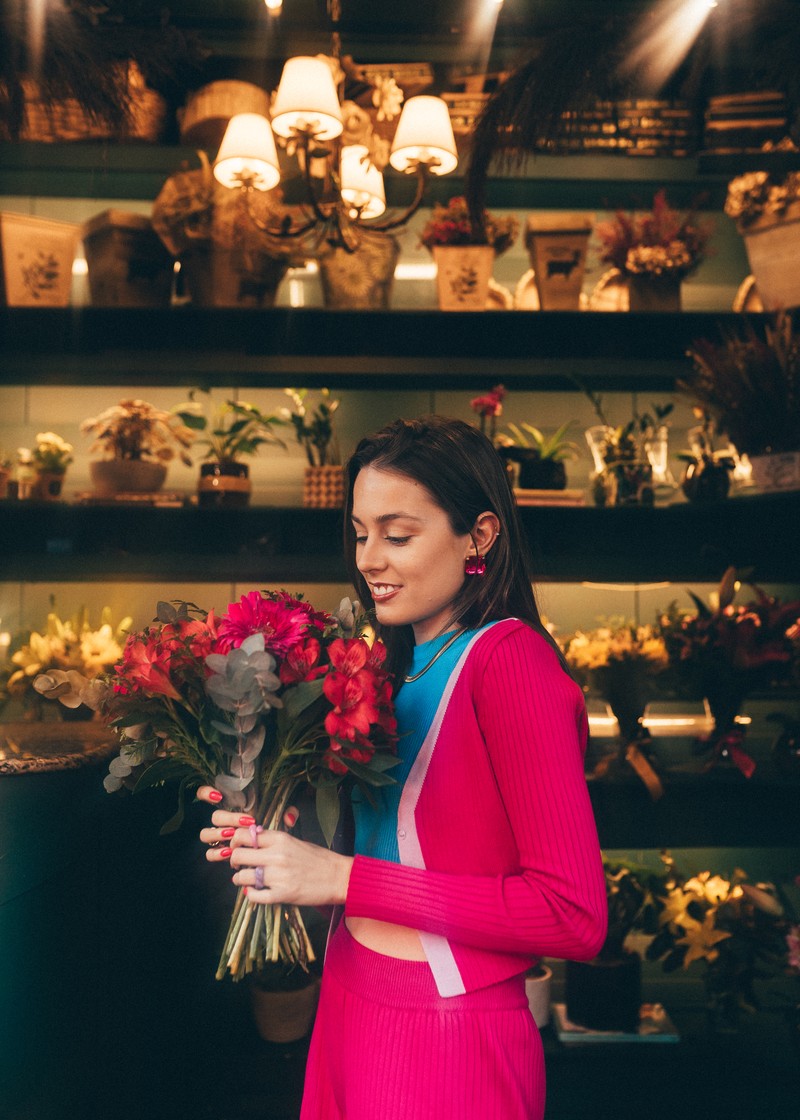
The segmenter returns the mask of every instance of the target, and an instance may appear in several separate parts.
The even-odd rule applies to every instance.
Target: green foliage
[[[538,428],[528,423],[518,425],[511,423],[507,425],[512,437],[500,436],[501,445],[538,450],[539,458],[560,461],[578,458],[577,444],[565,438],[568,430],[576,421],[570,420],[563,424],[552,435],[547,436]]]
[[[285,443],[274,433],[273,427],[284,425],[287,421],[273,414],[267,415],[250,402],[228,399],[216,409],[211,418],[205,415],[200,404],[191,392],[189,401],[173,410],[187,428],[207,434],[196,442],[207,447],[204,459],[226,464],[239,461],[242,457],[257,454],[261,447],[267,445],[286,447]]]

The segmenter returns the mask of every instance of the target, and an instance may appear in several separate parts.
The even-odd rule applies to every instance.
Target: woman
[[[606,909],[603,868],[583,770],[587,723],[583,699],[540,621],[527,572],[522,533],[500,461],[490,442],[466,422],[432,417],[395,423],[360,443],[348,465],[345,541],[361,602],[373,607],[395,676],[400,763],[376,808],[354,797],[355,849],[353,857],[310,845],[287,833],[263,832],[253,845],[249,818],[217,810],[200,838],[213,845],[228,839],[228,848],[210,848],[208,859],[229,859],[250,900],[343,907],[330,941],[306,1076],[301,1120],[534,1120],[543,1116],[545,1083],[541,1043],[524,994],[524,972],[542,955],[588,960],[597,953],[605,937]]]

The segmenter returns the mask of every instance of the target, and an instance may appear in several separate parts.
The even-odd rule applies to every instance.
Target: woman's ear
[[[499,519],[493,511],[486,511],[477,516],[470,535],[474,545],[480,555],[485,556],[491,549],[500,533],[500,524]]]

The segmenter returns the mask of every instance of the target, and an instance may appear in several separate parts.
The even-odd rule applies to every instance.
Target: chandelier
[[[422,93],[404,101],[387,159],[396,171],[417,178],[413,201],[400,213],[387,214],[383,176],[367,143],[343,143],[345,127],[344,73],[341,69],[339,35],[333,30],[333,56],[296,56],[285,61],[280,82],[272,98],[271,119],[251,112],[231,117],[212,168],[215,177],[223,186],[242,191],[250,221],[266,235],[279,239],[313,240],[317,249],[323,241],[354,253],[366,231],[385,235],[404,225],[421,206],[429,177],[450,174],[459,163],[448,107],[442,98]],[[252,192],[273,190],[281,181],[278,144],[296,158],[303,177],[305,198],[299,221],[289,217],[265,221],[254,214],[251,204]],[[384,119],[391,119],[403,95],[390,78],[380,113]],[[334,26],[338,21],[338,3],[332,2]]]

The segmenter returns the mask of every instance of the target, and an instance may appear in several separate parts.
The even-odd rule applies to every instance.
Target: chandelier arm
[[[307,219],[305,223],[297,227],[278,225],[263,221],[255,212],[252,205],[253,187],[242,186],[248,218],[257,229],[269,237],[280,239],[301,237],[318,224],[318,218],[315,216]]]
[[[409,207],[399,216],[381,223],[372,223],[363,227],[378,232],[387,232],[406,224],[419,209],[422,203],[430,172],[430,165],[421,163],[416,167],[417,184],[415,197]]]

